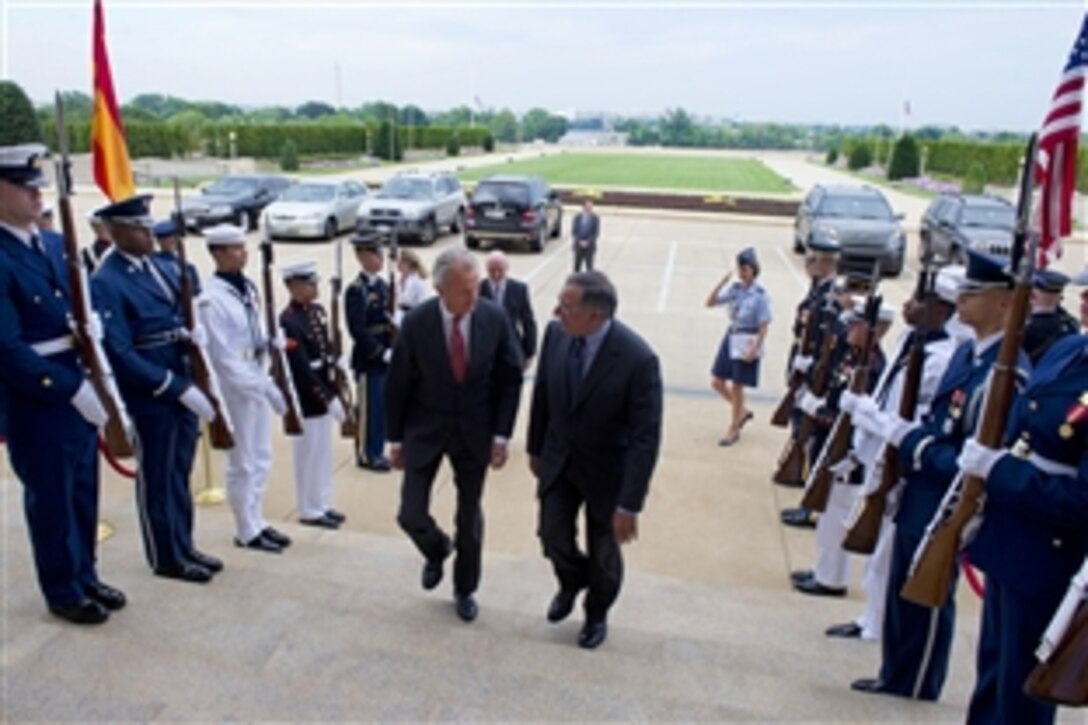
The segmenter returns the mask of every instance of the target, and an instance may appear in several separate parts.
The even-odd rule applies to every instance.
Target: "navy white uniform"
[[[1053,723],[1055,706],[1032,699],[1023,692],[1023,685],[1036,662],[1034,652],[1069,583],[1088,555],[1088,335],[1075,335],[1056,343],[1040,362],[1011,410],[1005,438],[1010,451],[996,459],[986,479],[986,496],[983,522],[969,550],[972,562],[987,574],[981,631],[977,655],[977,681],[968,712],[968,723]]]

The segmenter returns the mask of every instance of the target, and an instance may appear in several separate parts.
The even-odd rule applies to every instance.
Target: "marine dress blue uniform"
[[[1036,661],[1034,653],[1068,586],[1088,554],[1088,336],[1076,335],[1057,342],[1043,357],[1011,411],[1005,441],[1011,451],[997,460],[986,479],[984,520],[969,550],[972,562],[987,574],[980,639],[977,654],[977,681],[968,712],[968,723],[1006,723],[1024,725],[1054,722],[1056,706],[1032,699],[1022,689]]]

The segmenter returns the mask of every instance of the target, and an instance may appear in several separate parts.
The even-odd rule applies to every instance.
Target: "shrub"
[[[447,156],[454,157],[459,156],[461,148],[459,136],[455,131],[449,135],[446,145],[446,152]]]
[[[481,144],[483,149],[485,153],[490,153],[494,151],[494,145],[495,145],[493,136],[489,133],[483,137]]]
[[[837,161],[839,157],[839,152],[838,148],[832,148],[828,150],[826,157],[826,165],[834,165]]]
[[[296,144],[292,140],[288,139],[284,144],[281,151],[279,163],[282,171],[297,171],[300,166]]]
[[[872,151],[868,144],[864,143],[858,143],[851,151],[848,160],[848,168],[855,171],[869,167],[872,163]]]
[[[41,143],[43,139],[42,125],[31,102],[19,85],[12,81],[0,80],[0,120],[0,145],[16,145],[26,143]]]
[[[919,176],[920,156],[917,144],[912,136],[905,134],[895,143],[888,168],[887,179],[894,181],[906,178],[911,178]]]
[[[963,181],[962,189],[964,193],[973,193],[977,194],[983,192],[987,182],[987,169],[981,162],[975,161],[969,166]]]

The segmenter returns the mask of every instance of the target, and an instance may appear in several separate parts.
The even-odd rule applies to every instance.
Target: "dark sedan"
[[[465,211],[465,235],[467,247],[477,249],[482,240],[527,242],[531,251],[538,252],[542,251],[548,238],[559,237],[562,226],[562,207],[557,194],[541,178],[529,176],[493,176],[480,180]]]

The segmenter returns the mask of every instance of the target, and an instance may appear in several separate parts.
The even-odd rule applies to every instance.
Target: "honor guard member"
[[[1068,313],[1061,305],[1063,289],[1070,282],[1069,277],[1055,270],[1040,270],[1035,273],[1031,301],[1031,313],[1024,331],[1022,346],[1033,365],[1037,364],[1050,347],[1065,336],[1077,334],[1079,327],[1077,319]]]
[[[104,207],[97,212],[117,248],[105,257],[92,279],[93,298],[102,315],[106,346],[119,388],[136,428],[138,461],[136,498],[147,559],[156,575],[199,583],[208,582],[222,567],[220,560],[197,551],[193,541],[193,506],[188,482],[199,434],[198,419],[211,420],[215,414],[209,399],[193,384],[186,344],[188,335],[178,297],[178,278],[174,269],[154,258],[148,195],[141,195]]]
[[[95,624],[108,620],[108,612],[125,606],[123,593],[99,581],[95,564],[98,495],[97,428],[107,421],[106,411],[82,371],[70,332],[71,301],[61,236],[36,228],[41,209],[40,188],[46,184],[40,167],[47,148],[39,144],[0,146],[0,360],[0,389],[5,392],[5,408],[11,424],[6,440],[12,468],[24,486],[24,507],[39,585],[50,612],[76,624]]]
[[[1014,401],[1006,430],[1005,449],[993,450],[971,440],[966,444],[959,461],[964,473],[983,477],[986,490],[982,524],[969,548],[971,562],[987,574],[981,628],[977,654],[977,679],[968,711],[967,723],[1052,724],[1056,705],[1031,698],[1024,691],[1024,684],[1036,664],[1035,652],[1071,581],[1088,557],[1088,336],[1078,334],[1065,337],[1053,345],[1034,370],[1021,396]],[[1083,314],[1081,322],[1088,326],[1088,314]]]
[[[159,250],[152,254],[160,260],[174,267],[176,272],[180,275],[180,260],[178,254],[178,249],[180,233],[178,227],[172,217],[156,223],[153,228],[153,234]],[[192,293],[194,298],[200,294],[201,290],[200,278],[195,266],[191,263],[187,264],[192,286]]]
[[[233,425],[234,445],[228,452],[225,472],[227,495],[236,523],[235,546],[278,554],[291,543],[290,538],[268,525],[263,514],[263,500],[272,462],[272,412],[282,416],[287,410],[286,402],[268,372],[269,344],[282,344],[269,339],[276,331],[266,331],[256,287],[243,273],[248,257],[244,229],[228,224],[223,224],[204,230],[205,238],[216,268],[214,275],[209,278],[199,304],[200,317],[208,338],[208,354],[217,376],[225,405]]]
[[[108,226],[105,221],[98,217],[97,211],[88,215],[87,219],[94,235],[94,239],[92,243],[81,251],[82,260],[88,275],[93,274],[101,264],[104,258],[112,248],[113,243],[109,235]]]
[[[787,361],[787,379],[796,368],[807,373],[812,364],[811,356],[805,356],[797,361],[804,332],[812,314],[820,311],[832,290],[837,272],[841,248],[838,243],[821,235],[817,235],[810,241],[806,261],[806,271],[811,279],[810,289],[798,305],[793,326],[793,341]]]
[[[939,510],[945,495],[959,473],[957,458],[966,440],[974,435],[982,411],[991,370],[997,358],[1012,297],[1013,280],[1003,268],[1003,262],[970,249],[965,282],[956,301],[961,321],[975,330],[976,341],[965,342],[955,351],[928,412],[920,424],[881,412],[873,398],[865,397],[856,401],[853,424],[896,445],[904,477],[898,510],[885,609],[881,669],[877,678],[856,680],[851,687],[857,691],[892,694],[922,700],[938,700],[946,676],[955,620],[954,579],[944,605],[934,610],[903,599],[899,593],[908,575],[913,556],[923,540],[926,529]],[[1031,364],[1021,352],[1018,368],[1026,372]]]
[[[356,455],[357,466],[379,472],[390,471],[390,463],[384,455],[385,433],[383,389],[392,347],[393,327],[391,323],[389,290],[387,282],[381,275],[383,260],[380,235],[371,233],[356,234],[352,241],[362,271],[346,290],[344,302],[346,322],[353,340],[352,365],[358,384],[358,401],[361,443]]]
[[[286,354],[299,401],[303,430],[302,434],[292,438],[296,495],[300,524],[337,529],[347,518],[330,506],[332,486],[332,421],[343,422],[347,416],[337,393],[335,371],[338,362],[332,352],[326,311],[317,301],[319,276],[314,261],[306,261],[283,267],[282,276],[290,294],[290,301],[278,319],[286,337]]]

